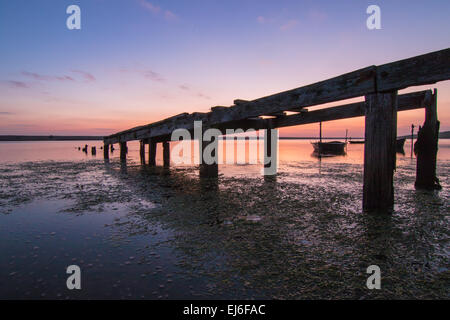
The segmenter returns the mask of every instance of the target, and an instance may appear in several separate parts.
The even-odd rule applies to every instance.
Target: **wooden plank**
[[[219,111],[212,114],[210,118],[211,123],[217,123],[244,119],[291,109],[327,103],[329,102],[351,98],[375,92],[375,66],[371,66],[366,68],[355,71],[326,80],[291,90],[279,93],[243,103],[236,106],[225,111]]]
[[[413,86],[436,83],[436,82],[450,79],[450,48],[442,50],[394,62],[381,65],[377,67],[377,91],[382,92],[396,89],[396,90]]]
[[[366,95],[365,125],[364,168],[363,189],[363,209],[366,211],[372,211],[376,210],[385,212],[391,208],[394,202],[393,174],[395,165],[397,114],[397,92],[392,92],[388,93],[378,93]]]
[[[281,118],[273,119],[274,128],[314,123],[328,121],[357,117],[365,115],[365,102],[357,102],[340,106],[321,109],[314,111],[310,111],[306,113],[292,115]],[[430,89],[423,91],[405,94],[398,96],[398,107],[397,111],[403,111],[421,108],[425,107],[426,103],[431,101],[431,97],[432,93]]]
[[[194,121],[203,121],[205,125],[210,127],[224,123],[258,117],[262,115],[273,114],[290,110],[298,111],[305,107],[351,98],[377,92],[381,92],[399,89],[414,85],[420,85],[450,79],[450,48],[439,51],[378,66],[372,66],[309,85],[249,101],[240,99],[234,101],[235,105],[231,107],[214,109],[214,112],[206,113],[194,113],[189,115],[185,113],[150,124],[126,130],[104,138],[104,142],[110,144],[125,141],[154,137],[169,136],[173,130],[179,128],[192,129]]]

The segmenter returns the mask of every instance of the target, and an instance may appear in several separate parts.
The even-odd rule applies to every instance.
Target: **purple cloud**
[[[43,81],[51,81],[55,80],[60,81],[76,81],[70,76],[65,75],[59,76],[54,76],[44,75],[32,72],[24,71],[22,71],[21,74],[26,77],[36,80]]]
[[[288,21],[282,25],[280,26],[280,30],[285,31],[286,31],[293,28],[294,27],[298,24],[298,20],[290,20]]]
[[[166,21],[173,21],[177,19],[177,15],[171,11],[162,9],[160,6],[155,5],[148,1],[144,0],[139,0],[139,4],[145,9],[155,15],[157,15],[162,14]]]
[[[5,81],[6,84],[11,87],[16,88],[27,88],[31,87],[26,83],[21,81],[8,80],[10,81]]]
[[[90,81],[95,81],[96,79],[92,74],[84,71],[78,70],[72,70],[73,73],[76,73],[81,75],[85,80]]]
[[[191,89],[186,85],[179,85],[178,87],[183,90],[187,90],[186,91]]]
[[[155,72],[151,70],[146,70],[141,72],[144,77],[151,80],[159,82],[162,82],[166,80],[160,75],[161,74]]]

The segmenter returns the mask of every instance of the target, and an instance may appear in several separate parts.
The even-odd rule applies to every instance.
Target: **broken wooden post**
[[[145,164],[145,144],[144,140],[140,140],[140,160],[141,164]]]
[[[200,147],[201,152],[200,156],[201,161],[200,168],[200,177],[202,178],[207,177],[205,178],[212,177],[218,177],[218,141],[219,143],[218,137],[214,137],[210,139],[213,141],[207,141],[203,140],[201,144],[201,149]],[[212,163],[205,162],[205,149],[209,149],[206,151],[212,156]],[[207,151],[212,150],[210,153]]]
[[[109,159],[109,146],[108,144],[104,144],[103,152],[104,156],[104,159]]]
[[[163,166],[165,167],[169,167],[170,165],[170,145],[168,141],[164,141],[163,144]]]
[[[273,128],[272,120],[268,120],[268,126],[265,132],[264,139],[264,175],[274,175],[277,173],[278,161],[278,130]]]
[[[437,91],[435,88],[430,104],[425,105],[425,118],[424,125],[419,129],[418,133],[417,140],[414,146],[414,150],[417,158],[416,169],[416,175],[415,188],[420,189],[433,190],[442,188],[436,175],[436,166],[438,146],[439,131],[440,123],[437,118]]]
[[[157,144],[155,140],[150,139],[148,140],[149,146],[149,166],[156,166],[156,158]]]
[[[393,173],[394,173],[396,156],[395,154],[396,148],[397,108],[397,91],[383,93],[377,93],[366,95],[365,99],[366,103],[365,108],[365,136],[364,161],[363,209],[367,211],[378,210],[385,210],[391,208],[394,202]]]
[[[127,143],[125,142],[120,142],[120,159],[123,160],[121,161],[126,160],[127,148]]]

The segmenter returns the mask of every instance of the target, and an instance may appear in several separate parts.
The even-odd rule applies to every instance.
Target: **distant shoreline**
[[[38,135],[34,136],[30,135],[0,135],[0,142],[5,142],[34,141],[103,141],[103,136],[60,136],[50,135],[46,136],[42,135]],[[315,140],[319,139],[319,137],[279,137],[280,140]],[[439,139],[450,139],[450,131],[440,132],[440,136]],[[344,140],[346,137],[322,137],[323,140]],[[348,137],[348,140],[364,140],[364,137]],[[402,138],[411,139],[411,134],[406,136],[398,136],[398,138]],[[238,140],[244,139],[244,137],[234,137]],[[414,139],[418,139],[416,135],[414,135]],[[253,139],[256,137],[248,137],[247,138]],[[219,138],[224,141],[223,137]]]
[[[55,136],[51,135],[47,136],[37,136],[15,135],[0,135],[0,141],[88,141],[103,140],[103,136]]]

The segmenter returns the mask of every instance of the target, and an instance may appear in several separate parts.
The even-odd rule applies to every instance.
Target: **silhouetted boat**
[[[345,154],[345,148],[347,143],[345,142],[336,141],[326,142],[322,142],[322,122],[319,123],[320,127],[320,132],[319,137],[320,137],[318,142],[311,142],[312,146],[313,144],[314,152],[318,155],[341,155]],[[347,130],[346,132],[346,137],[347,135]]]
[[[330,142],[311,142],[314,148],[314,152],[315,152],[319,154],[334,154],[338,155],[345,154],[345,149],[346,143],[344,142],[336,141],[332,141]]]

